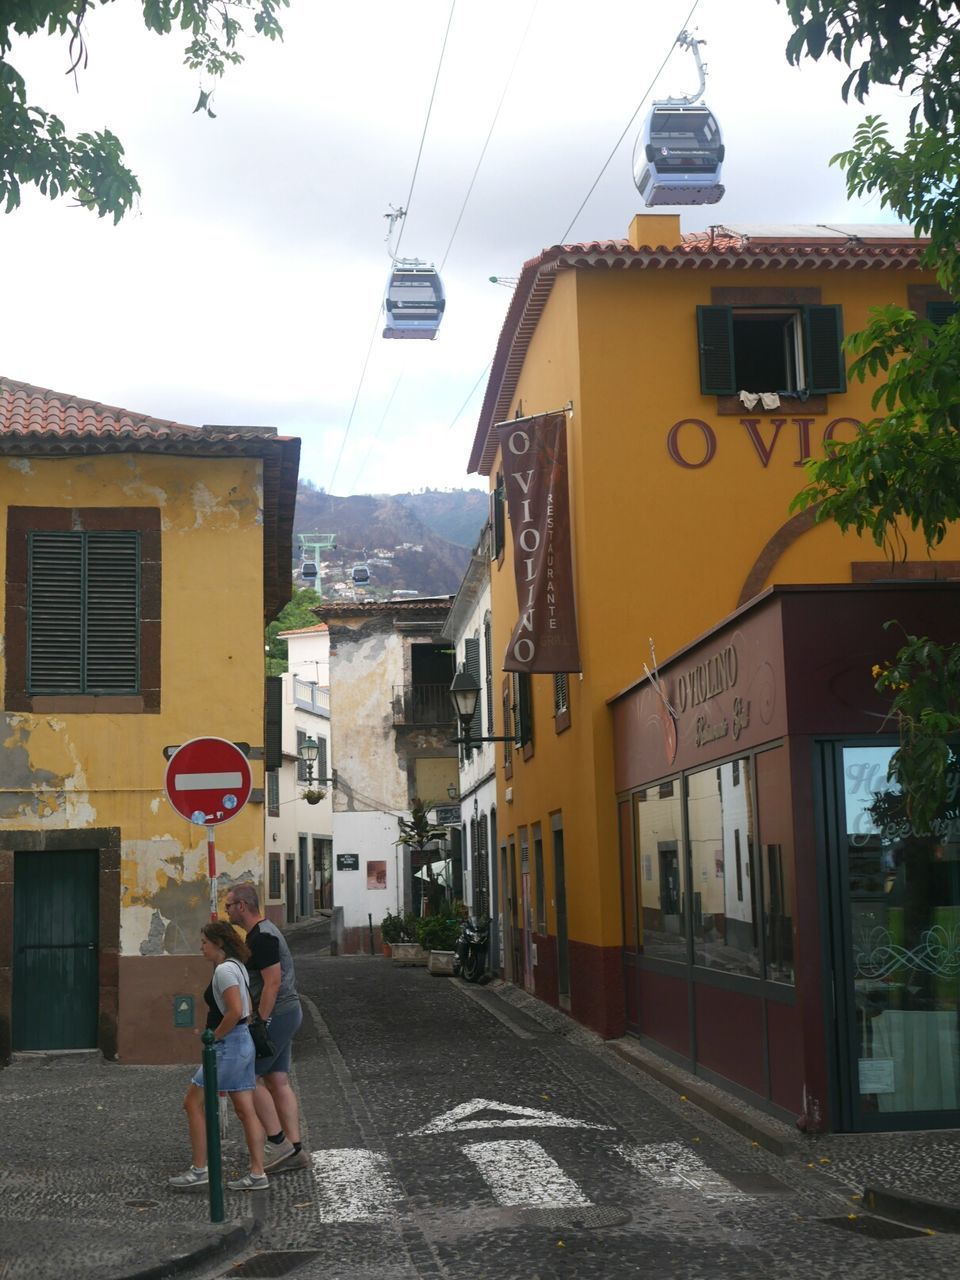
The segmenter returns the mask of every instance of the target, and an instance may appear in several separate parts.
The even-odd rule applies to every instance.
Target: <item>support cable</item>
[[[627,123],[576,212],[557,243],[563,244],[592,195],[632,126],[659,79],[677,43],[680,34],[684,33],[699,4],[699,0],[694,0],[677,36],[672,42],[667,53],[652,79],[632,116]]]

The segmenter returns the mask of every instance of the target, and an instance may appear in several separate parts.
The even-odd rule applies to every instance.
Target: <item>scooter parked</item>
[[[489,921],[485,919],[479,921],[464,917],[455,947],[454,974],[461,976],[467,981],[473,983],[480,982],[486,971],[486,958],[489,939]]]

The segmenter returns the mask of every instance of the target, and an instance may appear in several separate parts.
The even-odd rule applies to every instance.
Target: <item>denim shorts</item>
[[[302,1022],[302,1010],[299,1004],[280,1013],[274,1013],[270,1020],[268,1034],[277,1051],[272,1058],[256,1058],[255,1071],[257,1078],[275,1072],[289,1073],[291,1065],[291,1054],[292,1040]]]
[[[218,1092],[236,1092],[255,1089],[256,1085],[254,1069],[255,1053],[253,1041],[248,1027],[245,1023],[235,1027],[223,1038],[214,1042],[216,1057]],[[203,1086],[203,1069],[202,1064],[192,1078],[192,1084]]]

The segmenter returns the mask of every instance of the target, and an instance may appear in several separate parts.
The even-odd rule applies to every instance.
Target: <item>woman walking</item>
[[[201,933],[201,954],[215,967],[212,979],[203,995],[209,1010],[206,1025],[214,1034],[219,1091],[228,1093],[243,1129],[250,1158],[250,1173],[226,1184],[232,1190],[258,1190],[267,1188],[268,1180],[263,1168],[265,1134],[256,1114],[253,1098],[256,1085],[254,1045],[247,1026],[251,1005],[244,963],[251,952],[230,923],[214,921],[203,926]],[[192,1152],[192,1166],[185,1173],[169,1178],[169,1185],[179,1190],[208,1184],[206,1128],[204,1113],[203,1070],[201,1066],[193,1077],[183,1102],[188,1122]]]

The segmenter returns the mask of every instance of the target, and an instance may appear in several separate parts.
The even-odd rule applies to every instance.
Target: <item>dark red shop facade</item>
[[[808,1132],[960,1127],[960,772],[951,766],[947,804],[928,831],[915,832],[886,770],[898,741],[872,673],[896,652],[906,632],[948,642],[960,637],[960,583],[887,584],[772,587],[612,700],[624,913],[623,961],[627,1028],[652,1050]]]

